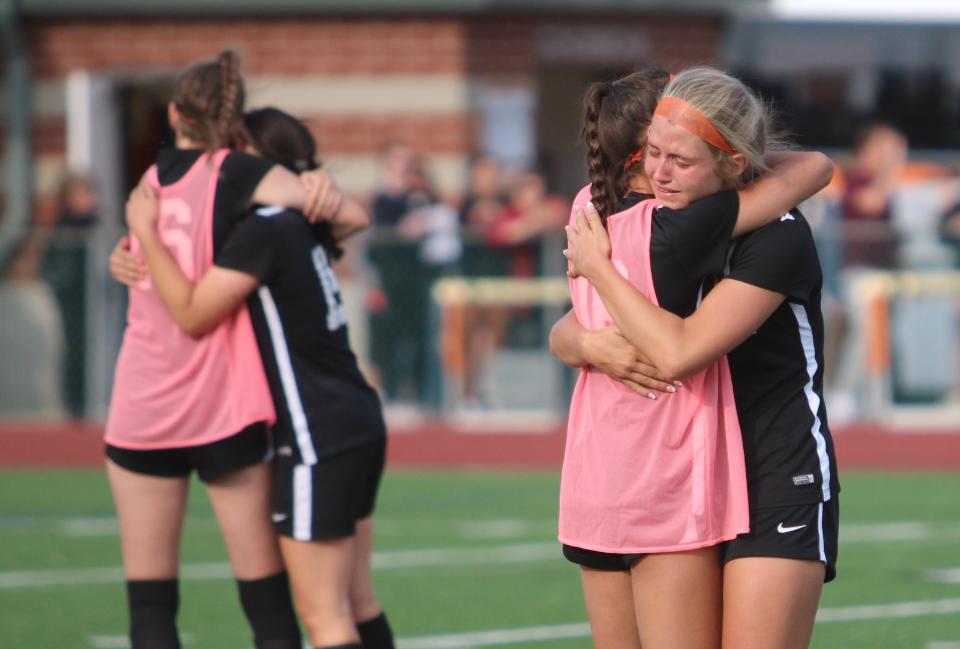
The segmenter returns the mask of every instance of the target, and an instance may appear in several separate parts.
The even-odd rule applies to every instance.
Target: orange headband
[[[734,149],[728,144],[724,137],[720,134],[707,117],[702,114],[698,109],[684,100],[672,96],[661,99],[656,108],[654,114],[665,118],[706,142],[721,150],[731,154],[735,153]]]

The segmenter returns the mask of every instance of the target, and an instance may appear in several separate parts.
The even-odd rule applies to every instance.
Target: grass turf
[[[403,471],[387,473],[377,513],[377,589],[403,646],[417,646],[409,638],[445,634],[585,622],[577,570],[562,559],[554,543],[558,478],[555,473],[464,473]],[[57,471],[9,470],[0,476],[0,646],[72,649],[121,646],[126,624],[118,537],[106,478],[101,471]],[[960,584],[930,580],[928,572],[960,568],[960,474],[843,474],[839,579],[826,587],[820,608],[831,617],[854,606],[890,605],[906,602],[938,602],[949,610],[896,618],[896,610],[866,609],[866,620],[818,622],[812,646],[816,649],[921,648],[960,642]],[[214,519],[200,484],[194,484],[184,539],[180,623],[186,646],[210,649],[248,649],[251,645]],[[572,649],[590,647],[588,637],[495,645],[505,647]]]

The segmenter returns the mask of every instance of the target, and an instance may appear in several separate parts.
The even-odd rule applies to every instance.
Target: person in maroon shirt
[[[852,166],[845,172],[845,186],[841,204],[844,223],[844,265],[849,266],[875,266],[885,268],[895,265],[896,237],[890,222],[892,197],[907,159],[907,139],[891,126],[878,123],[866,127],[858,136]]]

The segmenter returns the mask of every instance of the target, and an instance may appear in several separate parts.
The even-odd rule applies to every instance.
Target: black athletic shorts
[[[606,571],[630,571],[633,566],[643,558],[646,554],[627,554],[609,553],[585,549],[574,546],[563,544],[562,548],[564,557],[573,563],[585,568]]]
[[[836,566],[838,551],[839,509],[838,496],[834,495],[828,502],[757,509],[750,511],[750,532],[725,543],[723,549],[723,563],[739,558],[760,557],[788,558],[821,561],[826,566],[825,582],[832,581],[836,576]]]
[[[217,441],[197,446],[150,450],[138,450],[122,448],[106,444],[106,456],[120,467],[136,473],[159,477],[186,477],[195,469],[200,480],[206,482],[229,473],[261,463],[271,458],[271,448],[269,428],[265,422],[258,422],[248,426],[238,433]]]
[[[373,514],[378,486],[384,470],[386,439],[358,447],[321,460],[315,465],[302,464],[285,457],[277,457],[276,464],[272,516],[276,534],[302,541],[340,538],[354,535],[356,528],[356,522]]]

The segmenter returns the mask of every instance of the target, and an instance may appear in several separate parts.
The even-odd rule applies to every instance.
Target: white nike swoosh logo
[[[272,513],[271,517],[273,521],[278,523],[283,521],[287,519],[289,515],[282,513]]]
[[[777,531],[782,534],[787,533],[801,529],[806,527],[806,524],[800,525],[795,526],[785,527],[782,522],[777,526]]]

